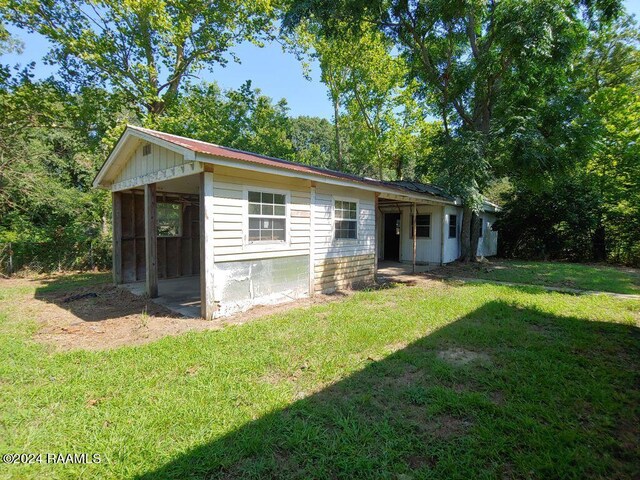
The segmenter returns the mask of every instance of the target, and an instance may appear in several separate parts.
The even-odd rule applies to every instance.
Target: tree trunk
[[[394,159],[396,178],[396,180],[403,180],[403,159],[401,155],[397,155]]]
[[[473,213],[471,208],[467,206],[463,206],[463,215],[461,232],[460,245],[460,260],[466,263],[470,261],[471,257],[471,229],[472,217]]]
[[[481,218],[474,212],[472,213],[471,224],[470,249],[472,253],[470,257],[470,261],[477,261],[477,252],[480,235],[481,222]]]
[[[337,162],[336,170],[343,170],[343,157],[341,141],[340,137],[339,114],[339,102],[338,98],[334,98],[332,101],[334,109],[334,115],[335,137],[336,146]]]

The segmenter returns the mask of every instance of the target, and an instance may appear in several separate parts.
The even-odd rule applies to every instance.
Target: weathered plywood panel
[[[418,237],[416,243],[416,263],[426,263],[435,264],[440,263],[441,259],[442,206],[432,205],[418,205],[417,210],[417,215],[429,214],[431,216],[430,237],[428,238]],[[412,262],[413,256],[413,240],[411,232],[411,207],[401,207],[401,239],[400,260],[406,262]]]
[[[483,235],[479,240],[477,252],[477,256],[485,256],[485,257],[497,255],[498,232],[491,229],[496,219],[496,215],[492,213],[484,212],[481,215],[483,222]]]
[[[445,221],[444,225],[445,229],[444,234],[445,239],[444,244],[444,255],[443,262],[448,263],[457,260],[460,254],[460,233],[461,229],[463,212],[462,208],[454,206],[445,206]],[[449,227],[452,221],[452,215],[456,216],[455,220],[456,224],[456,237],[449,237]]]

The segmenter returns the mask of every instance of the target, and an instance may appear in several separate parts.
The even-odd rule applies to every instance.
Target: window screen
[[[286,241],[286,198],[285,194],[250,191],[248,194],[249,222],[249,241]]]
[[[416,234],[417,238],[430,238],[430,214],[424,215],[416,215],[416,221],[417,219],[416,228]],[[410,235],[413,239],[413,216],[411,216],[411,231]]]
[[[449,218],[449,238],[457,238],[457,215],[450,215]]]
[[[357,204],[354,202],[335,200],[335,239],[357,239]]]
[[[157,204],[157,235],[161,237],[178,237],[182,235],[182,209],[181,204],[161,202]]]

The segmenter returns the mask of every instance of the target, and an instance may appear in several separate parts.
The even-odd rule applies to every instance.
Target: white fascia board
[[[381,198],[397,199],[406,201],[431,202],[442,204],[456,205],[454,201],[416,195],[402,193],[394,189],[387,188],[382,186],[375,186],[361,182],[344,180],[323,175],[289,170],[285,168],[279,168],[242,161],[238,161],[222,157],[198,153],[197,160],[204,163],[254,171],[257,172],[301,179],[333,185],[357,189],[379,193]]]

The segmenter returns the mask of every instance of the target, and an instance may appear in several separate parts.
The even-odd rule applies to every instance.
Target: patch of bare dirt
[[[189,331],[216,330],[228,325],[239,325],[266,316],[284,312],[290,309],[339,300],[351,294],[350,292],[330,295],[320,295],[279,305],[258,306],[237,315],[211,321],[183,317],[145,297],[135,295],[126,289],[107,284],[100,284],[49,291],[43,288],[51,279],[35,279],[13,278],[0,280],[0,287],[36,286],[36,294],[27,293],[13,297],[9,306],[15,319],[34,319],[40,327],[34,335],[36,341],[50,345],[59,350],[104,350],[123,346],[148,343],[166,336],[174,336]]]
[[[215,324],[201,320],[185,318],[143,297],[135,295],[124,289],[109,285],[95,285],[50,293],[36,294],[34,298],[27,298],[21,308],[26,308],[41,326],[34,336],[37,341],[52,345],[58,349],[65,350],[83,349],[98,350],[145,343],[170,335],[177,335],[186,331],[220,328],[220,324]]]
[[[490,358],[488,354],[469,350],[462,348],[451,348],[446,350],[441,350],[437,352],[437,357],[455,366],[462,366],[474,363],[490,363]]]

